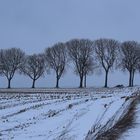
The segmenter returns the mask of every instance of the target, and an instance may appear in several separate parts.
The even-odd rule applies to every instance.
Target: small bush
[[[48,115],[48,117],[52,117],[56,115],[57,113],[59,113],[54,110],[49,110]]]
[[[70,109],[74,106],[71,104],[70,104],[68,105],[68,109]]]
[[[85,102],[88,102],[89,100],[90,99],[86,99]]]

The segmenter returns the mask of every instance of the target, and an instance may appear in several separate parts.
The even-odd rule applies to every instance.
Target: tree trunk
[[[108,70],[106,70],[105,73],[105,83],[104,87],[107,88],[108,86]]]
[[[135,71],[133,69],[132,76],[132,83],[131,84],[133,88],[134,85],[134,81]]]
[[[8,88],[11,88],[11,79],[8,79]]]
[[[129,71],[129,87],[133,86],[132,85],[132,71]]]
[[[84,80],[84,86],[86,89],[86,77],[87,77],[85,73]]]
[[[83,76],[80,76],[80,83],[79,88],[83,88]]]
[[[33,79],[32,88],[35,88],[35,81],[37,80]]]
[[[59,79],[60,79],[57,75],[56,80],[56,88],[59,88]]]

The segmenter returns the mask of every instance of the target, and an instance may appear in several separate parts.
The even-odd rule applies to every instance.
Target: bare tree
[[[20,70],[21,74],[27,75],[27,76],[33,80],[32,84],[32,88],[35,88],[35,84],[36,80],[38,80],[42,75],[43,77],[43,75],[45,71],[45,59],[43,54],[32,54],[34,55],[26,56],[25,62],[22,66]]]
[[[89,58],[86,63],[86,65],[84,71],[84,85],[85,89],[87,85],[87,75],[89,75],[93,74],[93,73],[98,66],[97,65],[93,57],[89,57]]]
[[[87,74],[89,74],[93,69],[92,70],[93,66],[93,48],[92,46],[93,42],[87,39],[72,39],[74,40],[70,40],[67,44],[68,51],[70,58],[72,61],[75,67],[74,70],[75,68],[75,72],[78,76],[79,75],[80,80],[80,84],[79,87],[81,88],[83,87],[83,83],[84,77],[85,75],[85,87],[86,85],[86,78]]]
[[[108,74],[111,68],[112,69],[114,65],[114,64],[117,59],[118,53],[118,49],[119,45],[118,41],[111,39],[98,39],[100,40],[96,40],[94,44],[95,45],[95,49],[97,60],[98,61],[100,66],[104,69],[105,73],[105,83],[104,87],[108,87]]]
[[[14,76],[15,72],[19,69],[21,65],[24,61],[24,59],[25,53],[20,49],[14,48],[10,48],[12,49],[0,50],[0,62],[1,66],[0,73],[2,76],[6,76],[6,77],[8,81],[8,88],[11,88],[11,81]]]
[[[133,41],[125,41],[127,42],[123,42],[121,46],[121,63],[118,65],[120,66],[122,70],[127,70],[129,73],[129,85],[130,87],[133,86],[134,81],[134,77],[135,73],[139,66],[140,60],[140,46],[137,42]]]
[[[45,51],[45,55],[47,64],[50,68],[51,69],[55,71],[56,75],[56,88],[59,88],[59,81],[61,77],[64,73],[66,70],[66,66],[68,61],[67,56],[67,52],[66,45],[63,43],[58,43],[56,44],[50,48],[47,48]]]

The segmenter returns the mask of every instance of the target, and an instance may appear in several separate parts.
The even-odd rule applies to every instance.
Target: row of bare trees
[[[140,44],[134,41],[126,41],[121,43],[113,39],[100,39],[93,41],[86,39],[74,39],[64,43],[58,43],[49,48],[45,49],[44,53],[40,54],[26,55],[22,50],[17,48],[5,49],[0,49],[0,75],[6,77],[8,81],[8,88],[11,88],[11,81],[15,74],[16,73],[23,74],[29,77],[32,81],[32,88],[35,88],[35,83],[40,77],[44,75],[46,71],[54,70],[56,77],[56,88],[60,87],[59,86],[59,81],[62,76],[66,71],[69,65],[73,64],[74,72],[77,76],[78,75],[80,80],[79,87],[82,88],[83,86],[86,87],[87,75],[89,75],[96,71],[101,71],[102,69],[105,73],[105,83],[104,87],[108,87],[108,76],[109,72],[115,69],[120,69],[124,71],[129,71],[129,86],[133,86],[135,73],[140,71]]]

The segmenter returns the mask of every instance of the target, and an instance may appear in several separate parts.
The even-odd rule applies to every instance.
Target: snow
[[[104,89],[91,89],[81,90],[67,89],[59,90],[59,93],[56,89],[54,90],[48,90],[46,94],[38,93],[30,93],[29,95],[27,90],[25,94],[21,93],[20,94],[16,92],[11,94],[9,93],[1,93],[0,96],[0,139],[7,140],[7,139],[20,140],[64,140],[84,140],[90,130],[92,129],[93,125],[99,121],[101,125],[104,125],[119,109],[126,101],[125,99],[129,96],[131,96],[134,92],[138,90],[138,87],[135,88],[126,88],[118,89],[120,88]],[[45,90],[42,91],[45,93]]]

